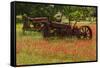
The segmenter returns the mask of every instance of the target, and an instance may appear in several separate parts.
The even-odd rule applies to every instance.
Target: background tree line
[[[69,21],[70,24],[70,21],[77,21],[75,22],[82,20],[87,20],[87,18],[89,22],[90,21],[94,20],[92,21],[96,20],[96,8],[95,7],[91,7],[79,6],[73,6],[63,5],[59,5],[45,4],[32,4],[26,3],[28,4],[24,3],[17,3],[16,6],[16,15],[21,15],[26,14],[31,17],[49,17],[50,20],[54,20],[54,16],[58,11],[62,13],[62,16],[65,16]]]

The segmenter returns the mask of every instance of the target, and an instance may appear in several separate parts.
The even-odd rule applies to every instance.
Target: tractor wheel
[[[81,26],[80,29],[80,39],[92,39],[92,31],[90,27],[88,26]]]
[[[48,31],[50,31],[48,27],[49,26],[44,26],[42,29],[44,39],[45,38],[50,37],[50,32]]]

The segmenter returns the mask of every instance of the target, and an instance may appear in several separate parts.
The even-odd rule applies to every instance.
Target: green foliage
[[[30,4],[26,3],[28,4],[24,3],[17,3],[16,6],[16,15],[21,15],[26,14],[31,17],[44,17],[42,16],[47,17],[49,17],[50,20],[54,20],[54,15],[58,12],[60,12],[64,15],[62,16],[66,16],[69,20],[69,22],[72,20],[76,21],[79,20],[86,20],[87,17],[91,18],[92,17],[96,17],[96,8],[92,7],[86,7],[78,6],[74,6],[60,5],[45,4],[31,4],[33,3]]]

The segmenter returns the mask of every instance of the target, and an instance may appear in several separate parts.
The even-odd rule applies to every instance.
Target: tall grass
[[[24,32],[27,34],[23,34],[22,30],[22,26],[24,25],[21,24],[16,24],[16,34],[17,32],[16,37],[17,37],[16,42],[16,54],[17,58],[16,56],[17,65],[33,64],[39,64],[54,63],[70,62],[88,61],[92,61],[96,60],[96,36],[95,38],[96,31],[95,24],[93,24],[89,27],[91,27],[93,31],[93,35],[94,35],[92,40],[78,40],[74,38],[70,39],[70,38],[61,39],[57,38],[54,38],[44,39],[41,33],[41,32],[32,31],[28,31]]]

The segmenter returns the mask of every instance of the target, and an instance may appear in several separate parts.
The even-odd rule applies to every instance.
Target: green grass
[[[17,36],[16,45],[17,43],[16,48],[16,52],[17,52],[16,54],[17,58],[16,56],[17,65],[35,64],[41,64],[54,63],[69,62],[87,61],[95,60],[96,58],[95,56],[96,52],[95,54],[96,49],[95,44],[95,39],[89,41],[87,40],[83,41],[85,40],[78,40],[75,38],[67,38],[61,39],[57,37],[53,38],[55,37],[47,38],[49,39],[44,39],[41,32],[31,31],[26,31],[24,35],[22,31],[22,26],[24,25],[20,24],[16,24],[16,33],[17,31],[16,38]],[[74,52],[75,51],[77,52]]]

